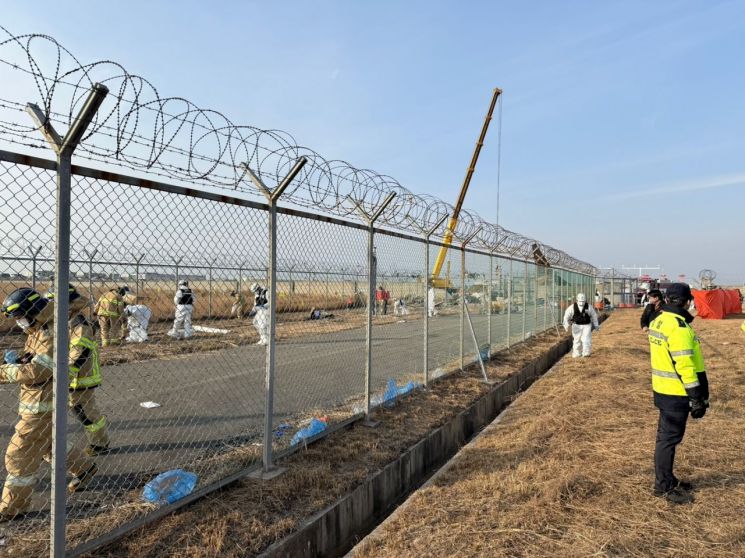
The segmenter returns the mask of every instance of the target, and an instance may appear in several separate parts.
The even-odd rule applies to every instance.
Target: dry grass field
[[[596,336],[593,356],[588,359],[565,359],[554,371],[540,380],[495,423],[456,457],[451,466],[415,495],[354,550],[355,557],[454,556],[535,557],[745,557],[745,453],[745,334],[740,329],[743,315],[720,321],[695,320],[693,325],[701,337],[712,389],[712,408],[701,421],[691,421],[676,460],[676,475],[694,482],[695,503],[678,507],[652,495],[654,440],[658,413],[652,405],[647,340],[638,327],[639,310],[617,311]]]

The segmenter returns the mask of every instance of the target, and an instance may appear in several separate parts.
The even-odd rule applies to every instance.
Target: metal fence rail
[[[362,417],[370,424],[372,410],[401,385],[425,385],[443,374],[466,367],[490,353],[557,326],[564,308],[579,290],[593,293],[595,268],[545,244],[498,227],[466,211],[453,234],[445,273],[450,289],[429,289],[428,280],[451,207],[436,199],[411,194],[391,178],[320,157],[282,133],[235,126],[218,113],[197,108],[182,99],[162,99],[149,83],[110,63],[81,64],[49,36],[14,36],[0,27],[0,84],[6,75],[21,76],[39,104],[22,113],[23,103],[0,92],[0,139],[15,149],[0,152],[0,296],[22,287],[54,292],[54,317],[32,323],[53,353],[54,402],[38,416],[37,445],[24,446],[12,429],[18,410],[18,389],[10,384],[0,387],[0,443],[17,457],[21,473],[2,476],[7,488],[20,480],[35,487],[29,514],[4,527],[11,541],[36,541],[24,551],[55,556],[85,551],[176,506],[143,503],[143,487],[159,473],[178,468],[197,474],[196,496],[250,471],[265,479],[277,474],[276,459],[302,446],[297,437],[307,425],[326,433]],[[0,320],[0,351],[15,351],[27,361],[26,334],[11,320]],[[75,371],[97,355],[104,382],[98,388],[70,392]],[[131,289],[120,302],[131,314],[106,320],[93,304],[126,285]],[[83,360],[73,357],[81,323],[100,325]],[[94,461],[98,469],[86,489],[67,496],[66,483]],[[42,137],[57,155],[57,162],[23,154],[14,147],[37,145]],[[55,70],[33,55],[40,42],[59,54]],[[252,315],[254,283],[267,289],[267,309]],[[193,292],[193,304],[177,306],[177,285],[185,279]],[[87,458],[75,451],[108,443],[110,451]],[[95,167],[72,165],[72,152],[96,163]],[[15,368],[4,368],[4,380],[13,381]],[[68,302],[68,284],[81,296]],[[140,318],[149,312],[146,340]],[[51,457],[51,472],[40,462]]]

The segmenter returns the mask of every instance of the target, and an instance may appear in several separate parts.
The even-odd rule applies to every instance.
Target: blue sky
[[[503,108],[500,224],[532,236],[599,266],[662,265],[668,274],[694,276],[702,268],[714,268],[725,282],[745,282],[743,210],[745,206],[745,71],[745,3],[739,2],[386,2],[190,2],[64,3],[42,0],[30,8],[23,2],[5,2],[0,23],[15,33],[49,33],[84,61],[109,58],[150,79],[163,96],[183,96],[204,107],[222,111],[235,123],[282,129],[323,155],[391,175],[413,192],[428,192],[454,203],[494,86],[504,89]],[[497,126],[492,127],[465,204],[492,221],[496,218]]]

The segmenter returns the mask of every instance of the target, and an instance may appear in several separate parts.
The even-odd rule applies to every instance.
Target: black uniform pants
[[[659,492],[665,492],[674,489],[679,480],[673,475],[673,469],[676,447],[683,439],[689,412],[660,409],[654,460],[655,464],[655,490]]]

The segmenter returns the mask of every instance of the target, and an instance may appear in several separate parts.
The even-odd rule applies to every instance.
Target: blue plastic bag
[[[5,351],[4,356],[4,362],[8,364],[18,364],[20,359],[19,353],[16,350],[10,349]]]
[[[143,490],[142,498],[146,501],[163,505],[173,503],[181,499],[191,493],[195,488],[197,481],[197,475],[180,469],[175,469],[160,474],[146,484]]]
[[[302,429],[295,433],[291,441],[291,445],[295,445],[324,431],[327,427],[326,423],[313,417],[308,427]]]
[[[417,388],[420,384],[411,381],[406,384],[400,388],[398,390],[398,395],[403,395],[412,391]]]
[[[395,400],[398,395],[398,390],[396,382],[393,378],[389,378],[387,384],[386,390],[383,397],[383,402],[389,406],[392,406],[395,402]]]
[[[485,344],[487,345],[482,345],[479,350],[479,354],[480,358],[483,363],[487,363],[489,360],[490,347],[489,344]]]

